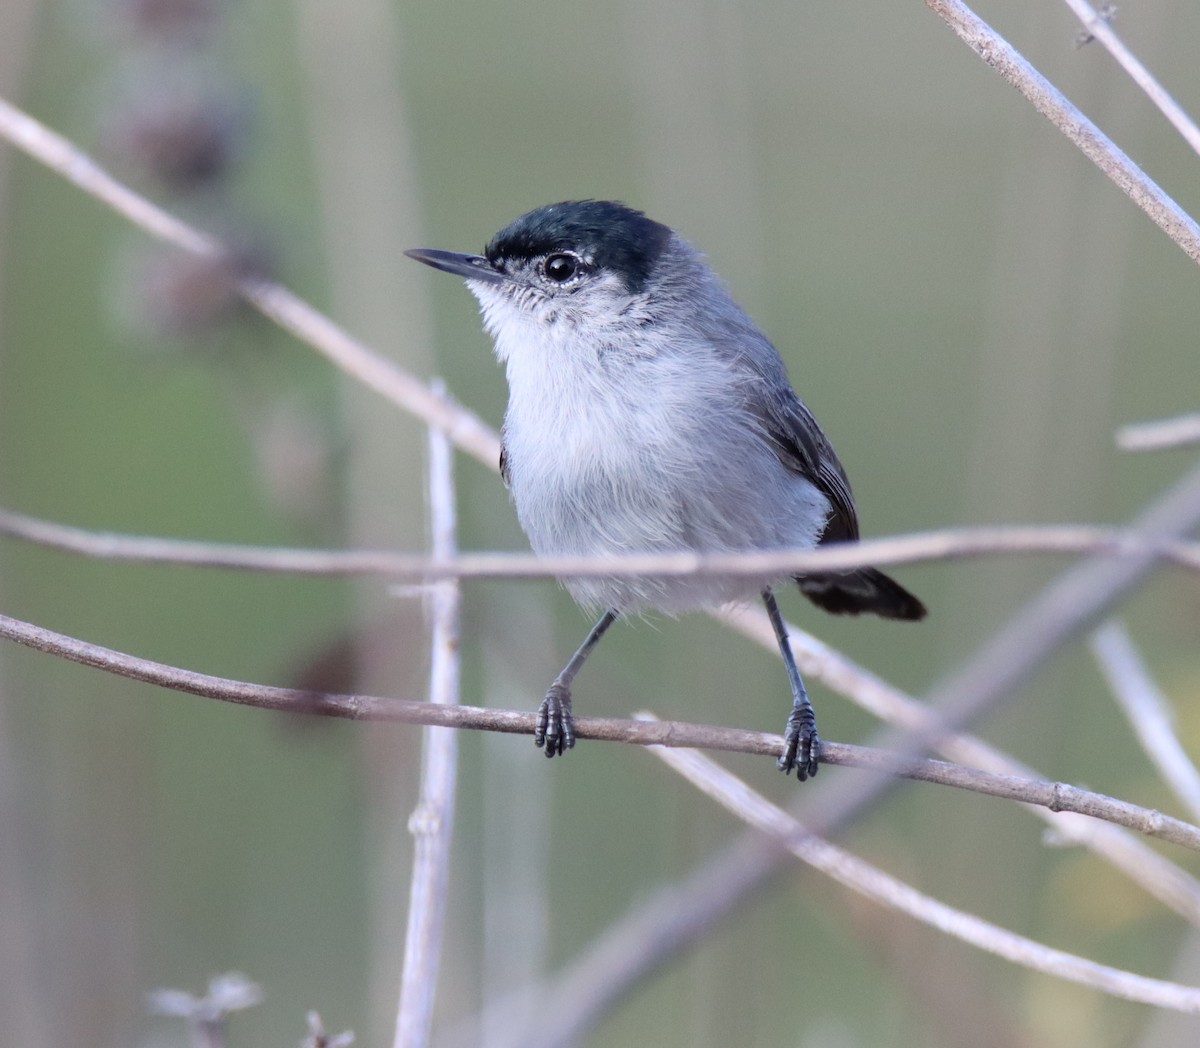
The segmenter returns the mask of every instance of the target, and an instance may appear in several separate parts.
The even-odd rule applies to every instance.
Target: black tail
[[[927,612],[922,602],[888,576],[872,567],[849,572],[798,576],[795,580],[804,594],[815,604],[830,613],[839,614],[873,613],[885,618],[905,620],[918,620],[924,618]]]

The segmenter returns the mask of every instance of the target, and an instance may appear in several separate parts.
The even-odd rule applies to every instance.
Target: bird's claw
[[[798,781],[803,782],[818,773],[821,741],[816,729],[815,719],[810,711],[806,711],[808,716],[790,716],[785,731],[785,748],[777,762],[777,767],[787,775],[795,768]]]
[[[550,687],[537,712],[534,736],[535,745],[544,749],[545,757],[552,758],[563,753],[574,746],[575,740],[570,691],[568,686],[556,680]]]

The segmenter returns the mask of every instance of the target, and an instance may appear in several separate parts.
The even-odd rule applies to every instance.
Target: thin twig
[[[945,20],[962,40],[1009,83],[1015,87],[1153,220],[1193,261],[1200,263],[1200,226],[1077,108],[1071,103],[1017,51],[960,0],[925,0],[927,6]]]
[[[935,692],[940,704],[949,708],[948,721],[961,727],[1024,680],[1061,645],[1117,600],[1152,568],[1153,562],[1115,564],[1090,561],[1063,574],[1022,609],[953,676]],[[1097,827],[1109,832],[1093,835],[1089,845],[1194,923],[1200,923],[1196,881],[1149,850],[1123,838],[1113,827]],[[1200,471],[1193,470],[1138,516],[1135,526],[1155,534],[1185,534],[1200,515]],[[823,824],[841,826],[874,804],[895,785],[895,779],[878,779],[842,787],[835,795],[821,795]],[[954,739],[946,720],[922,719],[914,729],[884,734],[883,747],[891,752],[904,752],[918,739],[919,745],[946,746]],[[669,951],[647,948],[636,959],[650,965],[662,963],[671,953],[693,942],[689,930],[710,926],[721,914],[707,913],[697,921],[699,894],[688,899],[688,913],[676,913],[675,929],[682,930]],[[740,890],[748,891],[765,884],[777,868],[772,858],[755,852],[744,864],[731,866]],[[708,903],[714,895],[730,909],[743,899],[737,892],[720,893],[721,885],[704,884]],[[641,975],[631,965],[617,974],[628,987]],[[592,1001],[611,1001],[596,994]]]
[[[1026,809],[1042,818],[1059,837],[1086,848],[1107,861],[1158,900],[1200,928],[1200,882],[1141,841],[1118,827],[1069,813],[1054,813],[1050,808],[1032,806]],[[826,685],[885,722],[915,730],[933,728],[937,713],[791,622],[787,627],[795,655],[804,674],[822,680]],[[1024,763],[972,735],[954,734],[941,737],[936,750],[953,762],[1003,775],[1042,781],[1047,778]],[[762,609],[744,609],[721,613],[727,625],[767,649],[775,644],[773,632]],[[822,824],[829,833],[839,825],[832,820]]]
[[[360,343],[332,321],[277,282],[252,273],[240,273],[233,267],[232,277],[240,295],[263,314],[323,354],[341,370],[436,429],[446,433],[452,442],[498,472],[499,442],[497,434],[476,415],[445,395],[439,396],[426,384]],[[186,224],[115,179],[80,148],[4,99],[0,99],[0,135],[40,162],[154,236],[201,258],[223,260],[227,254],[218,240]]]
[[[367,721],[385,721],[532,735],[536,715],[530,713],[361,695],[342,695],[268,686],[210,676],[142,659],[0,615],[0,635],[30,648],[132,679],[200,696],[260,708]],[[826,741],[822,745],[822,763],[870,770],[946,785],[1064,811],[1075,811],[1118,823],[1148,835],[1195,850],[1200,850],[1200,828],[1144,808],[1061,784],[1027,780],[1023,785],[1012,777],[963,768],[940,761],[891,755],[863,747]],[[783,745],[780,735],[684,722],[656,722],[591,717],[575,719],[578,738],[677,748],[709,749],[776,757]]]
[[[1191,1013],[1200,1013],[1200,989],[1136,975],[1057,950],[937,901],[827,841],[812,834],[786,812],[772,804],[731,773],[700,753],[653,748],[649,751],[751,826],[778,839],[798,858],[860,894],[984,950],[1031,969],[1062,978],[1117,997]]]
[[[519,1000],[554,1000],[568,1003],[556,1011],[554,1025],[533,1024],[515,999],[491,1002],[477,1022],[505,1032],[496,1048],[568,1048],[650,975],[706,936],[783,873],[780,853],[754,834],[742,834],[675,884],[665,885],[650,898],[638,902],[542,986],[524,989]],[[1155,898],[1194,925],[1200,926],[1200,883],[1134,835],[1117,826],[1076,815],[1028,805],[1027,810],[1043,818],[1058,836],[1086,848],[1116,867]],[[788,624],[793,648],[806,676],[816,677],[875,715],[892,723],[918,727],[934,716],[928,708],[805,631]],[[973,736],[959,735],[943,739],[938,749],[956,761],[1002,774],[1036,779],[1043,778],[1023,764]],[[771,650],[775,637],[761,608],[722,612],[724,623]],[[831,810],[824,794],[805,794],[806,806],[827,836],[844,828],[845,818]],[[457,1048],[476,1042],[469,1034],[451,1043]]]
[[[1091,650],[1114,696],[1138,738],[1146,754],[1158,769],[1167,784],[1195,819],[1200,819],[1200,773],[1182,746],[1173,726],[1169,703],[1150,674],[1141,655],[1124,626],[1118,620],[1109,620],[1093,633],[1090,639]]]
[[[1019,687],[1056,651],[1091,625],[1149,574],[1157,562],[1153,554],[1135,555],[1117,561],[1090,559],[1064,572],[1018,611],[1009,621],[925,696],[927,704],[937,711],[938,723],[918,729],[889,733],[880,743],[882,749],[903,754],[921,753],[933,746],[938,738],[969,725],[1017,694]],[[1196,466],[1134,519],[1130,528],[1155,539],[1175,540],[1191,533],[1200,522],[1200,466]],[[885,784],[864,784],[843,794],[840,802],[852,807],[876,800]]]
[[[312,575],[347,576],[372,575],[426,579],[582,577],[656,575],[682,577],[711,574],[755,576],[793,574],[1017,553],[1108,555],[1118,557],[1150,553],[1191,571],[1200,571],[1200,543],[1151,538],[1131,530],[1089,525],[1018,526],[945,529],[821,547],[722,554],[675,553],[545,557],[515,552],[483,552],[446,556],[367,550],[293,549],[171,539],[85,530],[0,508],[0,533],[51,548],[95,558],[135,562]]]
[[[1111,26],[1111,17],[1107,18],[1095,10],[1087,0],[1064,0],[1080,20],[1089,38],[1098,40],[1161,112],[1195,152],[1200,155],[1200,129],[1159,82],[1126,46]]]
[[[1116,440],[1118,447],[1127,451],[1147,451],[1173,448],[1200,443],[1200,412],[1166,419],[1127,425],[1118,430]]]
[[[447,903],[457,767],[457,734],[448,727],[425,727],[420,797],[408,825],[414,837],[413,874],[394,1048],[425,1048],[430,1039]],[[430,675],[430,702],[446,708],[457,704],[459,697],[459,596],[457,583],[448,579],[432,587],[432,657]],[[457,544],[452,450],[444,434],[429,430],[429,501],[433,551],[438,557],[453,557]]]

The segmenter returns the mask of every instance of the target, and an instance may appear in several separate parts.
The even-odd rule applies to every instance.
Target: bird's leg
[[[817,774],[820,751],[820,740],[816,727],[815,714],[795,662],[784,623],[771,588],[766,588],[761,593],[783,658],[793,697],[793,705],[785,727],[785,747],[776,764],[786,775],[794,768],[800,782]]]
[[[574,678],[600,639],[617,617],[617,613],[610,610],[604,613],[592,628],[580,646],[560,673],[556,676],[538,710],[534,736],[535,745],[544,748],[545,755],[551,758],[574,746],[575,741],[571,702],[571,685]]]

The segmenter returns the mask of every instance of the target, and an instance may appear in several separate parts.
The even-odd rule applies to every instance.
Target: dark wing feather
[[[858,520],[848,479],[828,440],[809,410],[788,387],[785,393],[773,393],[759,411],[765,434],[782,462],[817,487],[829,499],[831,511],[819,543],[857,540],[859,536]],[[794,579],[806,596],[824,610],[836,614],[855,614],[870,612],[889,618],[911,620],[923,618],[927,611],[921,601],[885,574],[872,567],[852,571],[798,576]]]
[[[789,387],[759,403],[759,415],[765,434],[782,462],[815,486],[830,502],[831,512],[820,541],[852,541],[859,537],[858,521],[849,481],[831,445],[810,411]]]

